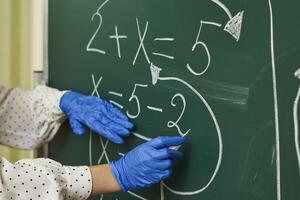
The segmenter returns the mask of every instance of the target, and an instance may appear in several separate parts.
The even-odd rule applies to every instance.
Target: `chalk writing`
[[[195,44],[193,45],[192,50],[194,52],[196,48],[200,45],[201,46],[205,49],[207,56],[207,60],[208,58],[207,64],[203,71],[199,72],[195,72],[190,65],[191,64],[187,64],[186,66],[191,73],[198,76],[203,75],[208,69],[210,65],[211,60],[211,56],[209,50],[207,46],[204,42],[200,41],[200,36],[202,29],[203,24],[207,25],[211,25],[219,27],[222,25],[217,23],[205,21],[201,21],[200,23],[200,27],[198,32]]]
[[[298,111],[300,95],[300,85],[299,87],[296,98],[295,98],[293,110],[294,125],[294,129],[295,139],[294,137],[295,142],[295,146],[297,155],[299,170],[299,175],[300,173],[300,153],[299,136],[299,130]],[[299,80],[300,78],[300,69],[298,69],[295,73],[295,78],[296,76]]]
[[[118,27],[116,25],[115,28],[115,35],[112,35],[108,37],[111,39],[115,39],[117,44],[118,56],[120,58],[122,57],[121,54],[120,39],[125,39],[129,38],[125,35],[119,35],[118,31]]]
[[[178,105],[175,103],[175,99],[178,98],[182,101],[183,105],[183,107],[180,115],[176,121],[175,122],[171,121],[168,122],[167,125],[169,128],[176,127],[177,130],[180,135],[184,137],[185,136],[189,133],[191,129],[187,130],[184,134],[178,124],[182,117],[185,111],[186,106],[186,102],[185,98],[182,94],[178,93],[174,95],[171,101],[171,104],[174,108],[175,107]]]
[[[209,113],[210,114],[215,126],[217,132],[219,145],[219,154],[217,163],[214,171],[210,179],[206,185],[194,191],[181,191],[175,190],[170,187],[164,183],[163,184],[169,191],[175,194],[180,195],[193,195],[198,194],[202,192],[208,188],[215,178],[219,170],[221,164],[223,152],[223,143],[221,131],[217,120],[213,111],[210,106],[202,95],[193,87],[190,84],[183,80],[179,78],[175,77],[160,77],[160,72],[163,70],[151,63],[150,68],[152,76],[152,83],[156,83],[153,85],[155,85],[160,81],[174,81],[178,82],[182,84],[192,91],[199,99],[205,106]]]
[[[108,3],[109,0],[104,1],[102,4],[101,4],[97,10],[97,12],[93,14],[91,19],[92,21],[96,18],[94,17],[98,17],[99,21],[98,27],[97,28],[95,32],[88,43],[86,49],[86,51],[91,52],[96,52],[101,54],[105,54],[107,53],[103,50],[98,49],[96,48],[92,48],[91,45],[93,42],[99,31],[101,27],[103,22],[103,18],[101,14],[100,15],[100,11],[105,4]]]
[[[196,195],[206,190],[213,182],[220,168],[223,155],[223,147],[222,134],[216,117],[211,107],[203,96],[191,84],[184,80],[175,76],[160,76],[162,69],[153,64],[152,58],[157,58],[168,59],[169,63],[175,61],[175,55],[169,52],[162,52],[158,49],[152,50],[148,45],[148,41],[155,42],[155,44],[165,43],[176,44],[178,38],[166,36],[167,37],[158,37],[151,35],[153,32],[149,30],[149,21],[145,20],[142,24],[137,16],[135,20],[137,33],[138,45],[132,61],[133,66],[137,65],[137,61],[142,58],[146,62],[146,66],[150,65],[150,69],[152,84],[154,88],[163,81],[170,81],[180,83],[190,91],[199,101],[200,105],[205,107],[209,114],[214,124],[218,140],[218,158],[213,172],[210,178],[206,184],[193,191],[180,191],[172,188],[163,182],[160,185],[160,194],[161,200],[165,200],[165,189],[174,194],[179,195]],[[143,113],[143,107],[158,114],[165,112],[164,105],[152,106],[152,104],[148,105],[144,105],[142,95],[137,93],[150,89],[146,81],[143,83],[134,83],[133,88],[129,96],[127,105],[116,101],[126,96],[126,94],[123,95],[122,91],[106,91],[110,96],[115,98],[108,101],[125,112],[131,120],[137,119]],[[197,32],[196,39],[192,46],[191,51],[194,55],[198,51],[203,49],[207,62],[204,66],[194,65],[188,61],[183,63],[183,68],[188,70],[192,74],[196,76],[204,75],[208,70],[211,64],[211,54],[209,46],[204,40],[202,34],[205,28],[214,27],[218,29],[223,25],[220,23],[205,20],[200,20],[200,26]],[[183,137],[187,137],[193,130],[181,127],[185,127],[181,122],[185,115],[187,103],[186,97],[182,93],[177,93],[169,100],[172,107],[180,110],[179,116],[172,120],[170,118],[164,126],[174,129]],[[219,6],[227,15],[229,19],[226,23],[223,30],[227,32],[239,42],[240,37],[244,11],[239,12],[233,16],[227,6],[219,0],[210,0],[215,4]],[[109,0],[105,0],[98,8],[92,16],[91,20],[99,19],[98,25],[86,47],[86,51],[99,53],[104,57],[109,51],[95,47],[96,41],[100,35],[102,30],[103,17],[101,11],[109,2]],[[105,37],[111,40],[114,40],[117,48],[117,56],[120,60],[126,52],[122,50],[124,40],[134,37],[123,32],[120,34],[117,23],[114,26],[114,33]],[[98,158],[97,163],[109,163],[110,160],[108,154],[107,149],[110,143],[109,141],[99,136],[99,142],[102,149],[102,153]],[[100,96],[98,89],[104,77],[100,77],[97,82],[93,74],[92,76],[93,90],[92,95]],[[144,141],[148,141],[152,139],[140,133],[134,132],[132,135]],[[89,154],[90,164],[92,164],[92,135],[90,132],[89,145]],[[131,191],[128,191],[128,194],[137,199],[145,200],[146,198]],[[181,146],[171,147],[178,150]],[[118,155],[123,156],[123,153],[118,152]],[[278,162],[278,152],[277,154],[277,164]],[[197,55],[200,59],[201,54]],[[105,198],[102,194],[101,199]]]
[[[136,114],[131,114],[127,109],[127,115],[132,119],[134,119],[138,117],[140,113],[140,102],[138,96],[135,94],[136,92],[137,87],[144,87],[144,88],[148,87],[148,85],[142,84],[135,84],[134,87],[133,91],[130,98],[129,97],[129,102],[134,101],[136,102],[137,110]]]
[[[225,4],[224,4],[219,0],[210,0],[213,2],[219,6],[219,7],[223,9],[229,18],[229,20],[226,25],[225,24],[224,31],[225,31],[232,35],[236,40],[237,41],[239,41],[240,37],[242,24],[244,11],[241,11],[239,12],[234,16],[233,17],[230,11]]]

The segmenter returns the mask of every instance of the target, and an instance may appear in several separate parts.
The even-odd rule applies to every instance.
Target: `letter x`
[[[96,93],[97,97],[101,97],[100,96],[98,92],[98,88],[101,82],[103,77],[101,76],[97,82],[96,84],[95,78],[93,73],[92,76],[93,86],[94,88],[92,94],[93,97]]]
[[[98,160],[98,164],[101,164],[104,157],[105,157],[107,163],[110,163],[110,160],[107,154],[107,151],[106,150],[108,146],[109,142],[109,141],[107,138],[105,143],[104,145],[103,138],[100,136],[99,135],[100,144],[101,142],[102,152]]]
[[[133,63],[133,65],[135,65],[137,58],[141,50],[142,49],[146,59],[147,59],[148,64],[150,64],[151,63],[145,48],[144,44],[144,40],[146,36],[148,28],[148,20],[146,23],[145,30],[144,28],[143,36],[141,35],[140,26],[138,19],[137,17],[136,19],[137,27],[140,43],[139,47],[135,56]]]

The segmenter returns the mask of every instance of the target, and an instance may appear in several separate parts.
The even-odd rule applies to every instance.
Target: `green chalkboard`
[[[144,199],[153,200],[275,200],[293,200],[300,199],[300,159],[298,131],[298,92],[299,82],[295,74],[300,65],[300,14],[299,10],[300,2],[295,0],[245,0],[241,1],[223,0],[89,0],[50,0],[49,6],[49,86],[64,90],[75,90],[90,95],[100,96],[110,101],[124,111],[136,125],[133,135],[127,139],[125,145],[120,146],[110,143],[87,130],[87,135],[80,137],[74,136],[66,122],[49,147],[50,157],[67,165],[84,165],[105,163],[118,158],[138,144],[159,135],[184,135],[188,142],[179,149],[185,154],[184,158],[175,163],[172,177],[161,184],[148,189],[123,193],[104,195],[103,200],[114,200]]]

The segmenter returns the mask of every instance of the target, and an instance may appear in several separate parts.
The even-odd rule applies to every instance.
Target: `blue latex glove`
[[[123,192],[127,191],[127,190],[144,188],[160,182],[171,175],[171,169],[173,162],[173,160],[182,157],[182,153],[178,151],[170,149],[169,147],[183,144],[185,140],[183,137],[158,137],[137,147],[128,153],[118,160],[110,163],[110,167],[114,176]]]
[[[115,143],[120,144],[124,142],[122,137],[127,136],[131,133],[129,130],[133,128],[133,125],[124,114],[108,102],[97,97],[93,96],[86,96],[76,92],[66,92],[60,100],[60,107],[61,109],[69,119],[70,126],[75,134],[81,135],[85,133],[84,125],[91,129],[92,131],[97,133]]]

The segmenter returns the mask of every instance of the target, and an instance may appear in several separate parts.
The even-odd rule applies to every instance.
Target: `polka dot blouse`
[[[39,147],[48,142],[53,138],[65,118],[58,105],[63,92],[50,88],[42,86],[38,86],[34,91],[26,91],[16,88],[11,90],[0,86],[0,143],[5,145],[22,149],[31,149]],[[0,157],[0,200],[18,199],[27,200],[49,200],[72,199],[87,199],[91,192],[92,185],[91,174],[88,167],[84,166],[78,167],[64,166],[57,162],[49,159],[33,159],[21,160],[13,164]]]

